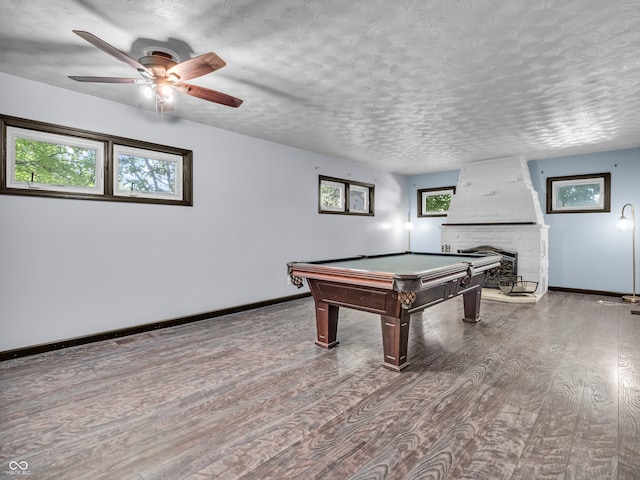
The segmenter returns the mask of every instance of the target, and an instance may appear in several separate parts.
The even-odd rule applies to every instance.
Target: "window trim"
[[[6,130],[7,142],[7,161],[4,166],[6,170],[7,188],[25,189],[29,190],[33,189],[43,191],[72,192],[90,195],[98,195],[103,191],[105,150],[104,143],[84,138],[48,132],[39,131],[13,126],[7,126]],[[40,183],[36,181],[32,182],[14,181],[16,169],[16,162],[8,159],[16,157],[16,142],[18,138],[41,142],[96,150],[95,183],[94,187]]]
[[[349,186],[349,212],[353,214],[363,214],[367,215],[370,211],[370,201],[371,191],[370,187],[360,185],[352,182]],[[352,207],[351,200],[351,192],[359,192],[364,193],[364,207],[361,211]]]
[[[0,114],[0,194],[88,200],[189,206],[193,206],[193,180],[192,176],[193,154],[191,150],[152,143],[139,140],[105,134],[27,119]],[[10,164],[11,160],[7,151],[9,139],[7,133],[7,127],[12,127],[96,142],[104,144],[104,160],[102,168],[102,190],[89,193],[70,191],[70,189],[58,190],[50,189],[48,185],[38,188],[16,188],[9,183]],[[182,199],[171,199],[138,195],[134,196],[114,194],[114,177],[117,178],[117,173],[114,167],[114,145],[119,145],[138,149],[175,155],[182,157],[182,172],[181,179]]]
[[[181,201],[183,196],[182,183],[178,179],[182,177],[183,162],[180,160],[181,156],[164,152],[156,151],[118,144],[114,144],[113,147],[113,189],[113,195],[118,196],[141,198],[154,198]],[[120,166],[119,155],[120,153],[136,156],[145,156],[152,157],[153,160],[158,160],[168,162],[176,163],[176,171],[175,194],[169,194],[163,193],[121,190],[119,187],[119,164]]]
[[[346,206],[346,183],[332,180],[328,178],[321,178],[319,185],[320,192],[319,193],[320,196],[319,201],[319,213],[344,213],[347,211]],[[340,202],[339,206],[334,208],[330,207],[322,207],[321,191],[323,185],[334,187],[340,190]]]
[[[418,205],[417,212],[417,217],[446,217],[448,214],[448,210],[444,212],[425,212],[424,205],[424,201],[425,197],[439,195],[448,193],[453,197],[454,194],[455,196],[456,186],[446,186],[442,187],[419,189],[417,191],[417,199]]]
[[[318,213],[323,214],[333,214],[359,216],[375,216],[374,208],[375,190],[376,185],[357,181],[347,180],[339,178],[319,175],[318,184]],[[336,184],[343,186],[342,194],[342,209],[327,209],[322,206],[321,190],[323,182]],[[352,185],[357,190],[367,189],[368,193],[367,200],[367,211],[352,210],[350,203],[350,193]]]
[[[605,173],[591,174],[568,176],[554,177],[548,177],[546,183],[546,214],[552,214],[575,213],[607,213],[611,211],[610,207],[611,203],[611,174],[608,172]],[[564,186],[573,184],[578,185],[587,183],[600,183],[603,191],[602,196],[602,200],[599,205],[595,206],[558,208],[554,207],[557,190],[558,186]]]

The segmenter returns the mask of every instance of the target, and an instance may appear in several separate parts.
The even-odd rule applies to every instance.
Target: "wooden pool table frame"
[[[338,345],[337,333],[339,306],[351,308],[381,315],[384,358],[383,366],[398,371],[408,366],[408,343],[410,315],[459,295],[463,296],[464,321],[475,323],[480,320],[480,305],[482,288],[487,272],[494,270],[500,265],[500,255],[481,256],[477,255],[437,254],[417,252],[405,252],[385,255],[355,257],[346,259],[308,262],[288,262],[288,273],[292,283],[301,288],[305,277],[315,301],[317,336],[316,345],[328,349]],[[360,259],[390,257],[396,255],[421,255],[446,256],[451,258],[451,264],[444,267],[406,274],[371,271],[353,268],[333,267],[329,263],[340,261],[356,261]],[[469,262],[469,256],[475,258]]]

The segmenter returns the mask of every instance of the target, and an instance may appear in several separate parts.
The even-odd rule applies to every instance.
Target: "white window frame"
[[[68,192],[101,195],[104,187],[104,176],[103,178],[105,155],[105,143],[88,139],[11,126],[7,126],[6,171],[7,187],[28,190],[40,190],[60,192]],[[18,138],[87,149],[96,150],[95,181],[95,186],[59,185],[44,183],[19,181],[15,179],[16,171],[16,142]]]
[[[320,182],[321,186],[327,186],[339,189],[340,191],[340,202],[339,206],[335,207],[320,205],[320,212],[345,212],[346,202],[346,186],[344,183],[323,179],[321,179]]]
[[[366,214],[369,213],[369,206],[370,188],[365,186],[355,185],[357,184],[351,184],[349,187],[349,196],[354,191],[363,193],[364,204],[362,209],[352,208],[351,202],[351,198],[349,198],[349,212]]]
[[[113,163],[114,167],[113,176],[113,194],[116,196],[151,198],[182,201],[183,197],[182,184],[183,186],[183,156],[179,155],[128,146],[115,144],[113,147]],[[166,162],[174,163],[176,167],[174,194],[170,194],[159,192],[145,192],[133,190],[120,189],[119,182],[119,174],[120,164],[119,159],[120,155],[128,155]]]
[[[554,211],[581,210],[600,210],[604,209],[604,203],[605,197],[604,193],[605,189],[604,177],[589,179],[581,179],[561,181],[557,181],[553,182],[552,197],[552,205]],[[600,195],[593,199],[597,202],[592,205],[558,205],[558,192],[564,187],[588,185],[593,185],[597,185],[600,190]]]
[[[374,216],[375,186],[376,185],[320,175],[319,180],[318,203],[319,213],[324,214],[336,214],[366,216]],[[322,201],[322,186],[329,186],[340,190],[340,207],[333,207],[323,206]],[[363,209],[352,208],[351,203],[351,190],[364,193],[364,202]]]
[[[554,177],[547,177],[547,214],[578,213],[602,213],[610,212],[611,200],[611,175],[609,171],[604,173]],[[599,198],[594,198],[596,203],[589,205],[557,205],[558,199],[558,193],[561,188],[569,186],[576,186],[589,185],[594,184],[599,185],[600,193]]]

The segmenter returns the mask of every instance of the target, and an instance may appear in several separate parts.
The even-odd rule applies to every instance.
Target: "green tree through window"
[[[342,209],[342,189],[331,185],[321,185],[321,189],[320,193],[321,197],[321,204],[323,208],[328,209]]]
[[[35,121],[0,114],[0,131],[4,132],[4,142],[1,141],[0,170],[5,175],[0,177],[0,194],[51,197],[70,199],[99,200],[139,203],[151,203],[192,206],[192,175],[193,153],[189,150]]]
[[[45,142],[23,138],[16,138],[15,143],[16,152],[15,171],[15,180],[20,181],[52,185],[64,185],[94,187],[96,180],[96,159],[97,151],[93,149]]]
[[[446,216],[449,210],[453,194],[455,194],[455,186],[420,189],[417,191],[418,197],[418,217],[426,217],[431,216],[435,217],[440,216]]]
[[[440,195],[433,195],[425,197],[425,203],[424,208],[426,212],[448,212],[451,201],[451,194],[442,194]]]
[[[609,171],[602,173],[555,177],[548,177],[546,183],[546,207],[547,213],[581,213],[610,212],[611,202],[611,175]]]
[[[599,184],[581,184],[576,185],[571,185],[558,188],[557,197],[557,205],[562,207],[569,206],[578,207],[598,205],[600,200],[601,190]]]
[[[118,156],[119,164],[118,180],[120,190],[129,190],[133,191],[175,194],[176,180],[176,163],[130,155],[121,155]]]

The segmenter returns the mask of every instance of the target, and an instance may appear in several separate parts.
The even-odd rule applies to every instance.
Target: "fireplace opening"
[[[482,245],[466,249],[458,250],[458,253],[463,254],[501,255],[501,262],[499,267],[494,272],[490,272],[486,277],[482,287],[500,289],[499,281],[501,277],[510,276],[517,277],[517,252],[503,250],[497,247],[486,245]]]

